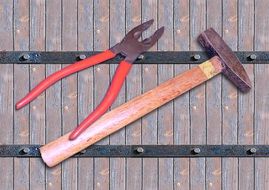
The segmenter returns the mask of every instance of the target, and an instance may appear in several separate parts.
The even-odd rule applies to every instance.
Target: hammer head
[[[230,48],[213,28],[209,28],[209,29],[205,31],[199,35],[198,40],[204,48],[208,51],[211,56],[215,56],[216,55],[221,59],[222,67],[222,73],[229,79],[230,79],[233,84],[238,87],[240,91],[245,92],[249,91],[251,88],[251,83],[249,78],[244,68],[239,60]]]

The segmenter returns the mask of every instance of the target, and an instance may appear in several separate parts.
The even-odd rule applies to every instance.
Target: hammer
[[[251,87],[251,82],[245,70],[239,60],[228,46],[217,33],[211,28],[202,33],[198,38],[198,39],[201,44],[213,57],[197,66],[161,84],[155,88],[125,103],[113,110],[107,113],[85,130],[86,131],[76,139],[72,141],[69,140],[69,133],[41,147],[40,150],[41,156],[44,162],[50,167],[54,166],[98,141],[138,119],[182,94],[203,83],[222,72],[240,91],[247,92]]]

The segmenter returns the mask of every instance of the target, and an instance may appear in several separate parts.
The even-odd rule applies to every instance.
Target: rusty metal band
[[[170,157],[174,158],[177,157],[269,157],[269,145],[93,145],[77,154],[72,157],[139,157],[160,157],[158,158],[165,157],[165,158]],[[0,145],[0,157],[40,157],[39,149],[41,145]]]
[[[100,52],[86,51],[55,52],[21,51],[0,51],[0,64],[68,64],[84,59],[98,53]],[[199,64],[209,59],[210,58],[206,52],[200,51],[162,51],[158,52],[147,52],[142,55],[136,60],[134,64]],[[236,55],[243,64],[269,64],[269,52],[261,51],[243,51],[241,52],[235,52]],[[112,64],[117,63],[123,58],[118,55],[116,58],[103,63]]]

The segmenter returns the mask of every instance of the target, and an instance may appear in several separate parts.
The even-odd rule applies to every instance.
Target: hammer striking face
[[[198,40],[204,48],[208,51],[210,55],[215,56],[219,58],[221,64],[215,64],[219,70],[220,67],[221,68],[221,72],[241,91],[243,92],[247,92],[251,87],[251,83],[249,78],[244,68],[237,57],[229,47],[214,29],[210,28],[199,35]]]

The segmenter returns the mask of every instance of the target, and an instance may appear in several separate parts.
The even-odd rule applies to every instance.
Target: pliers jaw
[[[125,57],[125,61],[132,63],[136,60],[138,56],[152,47],[158,40],[162,35],[164,31],[164,27],[162,27],[155,31],[155,33],[151,36],[141,41],[139,41],[140,37],[142,36],[142,32],[146,30],[153,24],[154,20],[152,19],[148,21],[147,21],[136,27],[126,34],[126,35],[121,42],[117,44],[110,49],[113,53],[122,55]]]

